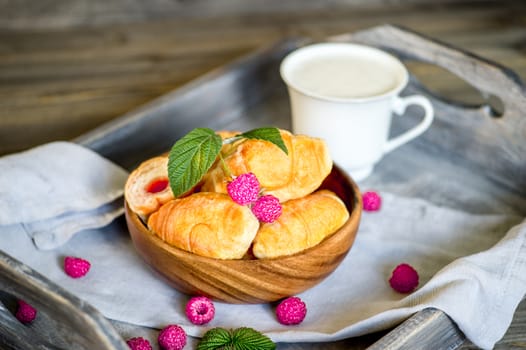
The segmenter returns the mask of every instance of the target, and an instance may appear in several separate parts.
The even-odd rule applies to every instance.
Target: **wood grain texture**
[[[126,350],[128,347],[106,318],[90,305],[53,283],[43,276],[0,251],[0,349],[32,349],[51,350],[71,348],[72,343],[77,349]],[[21,298],[38,310],[38,317],[28,326],[21,324],[14,316],[15,309],[6,306]]]
[[[167,279],[177,290],[190,295],[205,295],[220,301],[242,304],[273,302],[291,295],[295,295],[312,287],[320,282],[337,267],[352,247],[359,225],[362,208],[361,196],[357,186],[345,173],[335,166],[320,188],[332,190],[343,200],[351,214],[344,226],[315,246],[293,255],[270,259],[232,259],[222,260],[205,257],[190,253],[170,245],[148,230],[139,217],[126,206],[126,220],[134,246],[145,261]]]
[[[343,8],[370,9],[382,9],[386,4],[393,8],[397,2],[382,0],[330,0],[326,1],[308,0],[290,0],[286,1],[274,0],[261,1],[255,0],[195,0],[191,1],[179,0],[168,1],[164,0],[150,0],[146,3],[141,0],[101,0],[79,1],[57,0],[43,0],[29,7],[27,1],[11,0],[3,0],[3,10],[0,14],[0,27],[13,28],[55,28],[92,25],[102,25],[108,23],[132,23],[138,21],[152,21],[170,18],[193,18],[207,16],[242,15],[251,14],[262,16],[273,15],[277,13],[301,10],[306,11],[315,11],[329,9],[333,11],[338,11]],[[407,0],[403,3],[410,5],[425,5],[429,4],[446,6],[455,4],[456,0]],[[484,3],[484,0],[478,0],[477,3]]]
[[[525,43],[526,29],[526,4],[520,1],[487,1],[468,4],[461,2],[441,3],[423,2],[419,4],[363,7],[344,4],[323,6],[318,3],[300,7],[269,5],[268,10],[251,11],[248,5],[231,12],[213,15],[214,7],[206,8],[206,1],[200,1],[201,12],[192,16],[166,17],[150,21],[128,18],[127,23],[107,21],[96,26],[91,22],[57,28],[22,26],[0,29],[0,141],[0,154],[10,153],[53,140],[73,138],[153,99],[214,68],[229,62],[233,59],[286,36],[300,35],[320,39],[327,36],[351,32],[386,23],[400,24],[419,32],[491,58],[513,69],[522,77],[526,77]],[[468,87],[438,71],[418,65],[419,77],[429,87],[446,96],[477,102],[483,100],[476,90]],[[42,18],[60,8],[55,14],[65,16],[77,14],[95,20],[99,12],[92,13],[78,5],[91,6],[86,2],[50,1],[41,6]],[[101,14],[106,8],[117,12],[121,3],[115,0],[100,8]],[[10,19],[22,10],[19,2],[13,1]],[[31,18],[38,21],[38,5],[29,6],[26,2],[27,12],[35,11]],[[177,7],[193,6],[181,1]]]
[[[434,344],[439,344],[436,348],[445,349],[455,349],[465,342],[465,337],[456,325],[451,326],[451,322],[445,314],[435,309],[430,308],[423,310],[413,317],[407,320],[397,327],[397,332],[393,332],[389,333],[370,346],[367,350],[388,350],[392,349],[403,350],[407,350],[418,349],[430,339],[434,339]]]

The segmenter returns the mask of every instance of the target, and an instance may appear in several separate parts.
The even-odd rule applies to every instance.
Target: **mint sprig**
[[[170,184],[173,194],[177,197],[187,192],[198,183],[215,162],[216,158],[220,155],[222,144],[227,143],[241,139],[256,139],[270,142],[276,145],[288,155],[288,150],[281,136],[279,129],[270,127],[264,127],[245,132],[223,141],[221,137],[212,130],[207,128],[198,128],[194,129],[176,142],[171,149],[169,153],[168,166],[168,175]]]
[[[204,335],[197,347],[197,350],[273,350],[276,348],[276,344],[266,336],[259,332],[249,327],[244,327],[233,330],[228,330],[218,327],[209,330]]]

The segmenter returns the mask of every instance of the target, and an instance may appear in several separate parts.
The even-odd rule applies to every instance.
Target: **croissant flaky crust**
[[[225,164],[232,176],[238,176],[245,173],[251,172],[255,174],[266,194],[274,195],[282,202],[292,199],[299,198],[311,193],[317,189],[330,172],[332,168],[332,163],[327,145],[322,139],[310,137],[303,135],[294,135],[285,130],[280,130],[281,136],[288,150],[288,155],[275,145],[265,141],[249,139],[237,144],[227,144],[223,146],[222,151]],[[224,171],[224,165],[218,161],[205,176],[203,180],[202,191],[226,193],[226,186],[230,178]],[[224,136],[229,136],[225,132]]]
[[[168,156],[159,156],[149,159],[140,164],[129,176],[125,185],[124,195],[126,200],[132,211],[133,211],[143,218],[147,217],[149,214],[159,209],[161,205],[174,198],[174,196],[168,183],[168,172],[167,168],[168,160]]]
[[[349,217],[346,206],[338,196],[329,190],[320,190],[304,197],[285,202],[282,206],[282,214],[275,222],[262,224],[255,238],[252,249],[255,257],[260,258],[273,258],[293,254],[314,246],[343,226]]]
[[[165,204],[157,211],[150,215],[148,222],[149,229],[169,244],[198,255],[220,259],[240,259],[247,253],[259,227],[259,222],[248,207],[239,205],[233,202],[228,195],[208,192],[199,192],[183,198],[172,200]]]

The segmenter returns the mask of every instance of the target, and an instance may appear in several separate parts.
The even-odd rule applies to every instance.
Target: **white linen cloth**
[[[64,243],[76,233],[83,230],[105,226],[123,213],[122,199],[123,189],[128,172],[92,151],[74,143],[56,141],[22,152],[0,158],[0,227],[9,225],[20,224],[33,239],[36,246],[42,249],[52,249]]]
[[[247,305],[232,305],[216,302],[216,317],[207,326],[194,326],[185,318],[184,307],[189,297],[174,290],[157,274],[142,261],[135,251],[127,232],[124,220],[118,220],[102,229],[85,230],[54,250],[38,250],[20,225],[14,224],[2,227],[0,249],[25,263],[94,306],[108,318],[137,325],[160,328],[173,323],[182,325],[189,335],[198,337],[211,327],[237,328],[243,326],[253,327],[265,333],[278,342],[322,342],[356,336],[393,327],[414,313],[427,307],[434,307],[445,311],[473,343],[484,349],[491,349],[504,334],[512,319],[514,311],[526,292],[526,223],[523,217],[503,214],[477,215],[436,205],[422,199],[406,197],[384,192],[382,209],[377,212],[364,212],[356,240],[350,252],[336,271],[319,285],[299,295],[307,303],[308,311],[306,319],[298,326],[282,326],[276,321],[273,304]],[[411,294],[399,294],[389,287],[388,280],[394,267],[403,262],[411,264],[420,274],[419,288]],[[66,255],[79,256],[92,262],[90,273],[80,279],[71,279],[63,273],[61,262]],[[63,185],[71,183],[72,177],[63,172],[52,175],[60,178]],[[46,193],[41,193],[40,203],[49,203]],[[87,173],[93,169],[92,164],[82,163]],[[100,178],[104,170],[100,168],[97,171]]]

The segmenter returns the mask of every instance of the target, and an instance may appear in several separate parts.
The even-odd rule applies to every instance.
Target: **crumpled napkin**
[[[10,255],[22,261],[94,306],[108,318],[136,325],[159,328],[172,323],[181,324],[190,336],[201,336],[210,327],[236,328],[246,326],[260,330],[279,342],[322,342],[357,336],[393,327],[418,311],[428,307],[435,307],[446,312],[473,343],[484,349],[491,349],[504,334],[512,319],[516,307],[526,293],[526,222],[522,216],[502,214],[477,215],[436,205],[423,199],[407,197],[384,192],[382,208],[377,212],[364,212],[356,240],[350,252],[339,267],[322,283],[299,295],[307,304],[308,312],[306,319],[299,325],[293,327],[280,325],[276,320],[272,304],[232,305],[216,302],[216,317],[206,326],[193,326],[185,316],[184,307],[189,297],[174,290],[140,258],[134,249],[122,219],[102,229],[88,231],[77,235],[64,245],[52,251],[37,250],[27,237],[14,229],[3,232],[0,248]],[[388,282],[392,269],[401,262],[410,263],[420,274],[420,286],[412,294],[399,294],[390,288]],[[64,256],[74,254],[92,262],[92,268],[84,278],[73,280],[65,275],[59,262]]]
[[[39,249],[53,249],[65,243],[76,233],[83,230],[105,226],[123,213],[122,197],[124,185],[128,174],[125,170],[94,152],[78,144],[60,141],[42,145],[29,150],[0,158],[0,226],[21,225]]]

